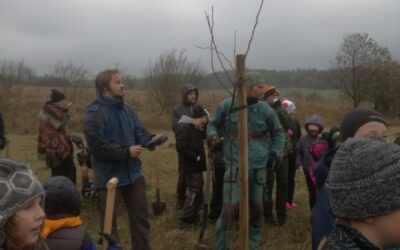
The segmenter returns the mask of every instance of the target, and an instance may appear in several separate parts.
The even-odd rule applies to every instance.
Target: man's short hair
[[[118,70],[116,69],[106,69],[97,74],[97,75],[95,79],[95,84],[96,92],[98,96],[103,95],[104,92],[107,87],[109,86],[111,79],[113,75],[120,74]]]

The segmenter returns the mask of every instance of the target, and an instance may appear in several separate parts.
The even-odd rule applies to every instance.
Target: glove
[[[267,163],[267,169],[270,170],[274,170],[276,167],[277,162],[278,164],[279,159],[278,155],[275,151],[271,151],[269,155],[269,157]]]
[[[207,138],[207,143],[208,147],[212,148],[220,142],[220,140],[218,136],[216,135],[209,135]]]

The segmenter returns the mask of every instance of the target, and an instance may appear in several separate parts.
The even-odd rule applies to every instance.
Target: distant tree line
[[[352,33],[346,35],[330,68],[325,70],[311,69],[280,70],[252,69],[262,74],[267,84],[271,84],[281,88],[287,88],[340,89],[344,95],[351,99],[354,107],[366,102],[372,103],[377,110],[386,114],[398,114],[400,109],[400,64],[393,59],[388,49],[380,45],[366,33]],[[231,86],[226,74],[233,76],[234,72],[215,72],[220,80],[219,83],[213,73],[205,73],[199,62],[193,62],[186,57],[184,50],[172,49],[161,54],[154,63],[149,63],[142,78],[132,75],[121,69],[120,71],[128,88],[133,89],[145,89],[149,90],[154,101],[159,104],[161,114],[180,101],[180,87],[186,83],[191,83],[202,89],[222,89],[221,82],[226,86]],[[38,76],[31,67],[22,60],[18,62],[8,61],[0,61],[0,96],[6,96],[12,84],[34,84],[51,86],[63,88],[70,99],[75,99],[79,87],[92,87],[94,76],[82,65],[76,65],[71,62],[67,63],[57,62],[51,72]]]
[[[306,69],[282,70],[251,69],[260,73],[264,78],[267,84],[269,84],[283,88],[306,88],[329,89],[336,88],[335,84],[331,77],[331,70]],[[222,88],[219,84],[215,78],[213,74],[208,74],[202,79],[201,84],[202,88],[215,89]],[[228,80],[224,72],[216,72],[222,83],[229,86]],[[232,74],[231,72],[228,73]]]

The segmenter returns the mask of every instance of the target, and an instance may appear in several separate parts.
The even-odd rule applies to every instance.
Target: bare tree
[[[89,77],[89,73],[82,64],[77,66],[71,62],[65,65],[62,61],[55,64],[53,72],[53,76],[56,81],[55,83],[61,85],[63,88],[63,90],[66,95],[68,99],[74,102],[77,96],[80,87],[87,81]]]
[[[361,102],[367,99],[369,89],[374,80],[374,75],[379,69],[381,65],[392,61],[390,54],[387,48],[379,46],[377,42],[366,33],[353,33],[345,36],[337,56],[332,75],[334,79],[345,95],[351,98],[353,103],[353,107],[357,107]]]
[[[4,83],[10,83],[8,84],[19,83],[31,83],[34,77],[34,72],[32,68],[27,65],[24,61],[25,60],[20,60],[20,61],[16,63],[13,61],[4,61],[0,62],[0,81]]]
[[[13,84],[27,83],[31,83],[33,81],[34,75],[32,68],[25,64],[24,59],[16,63],[13,61],[4,61],[0,62],[0,109],[4,110],[11,105],[9,101],[16,101],[20,96],[19,94],[12,91]]]
[[[399,108],[399,103],[398,98],[400,94],[400,66],[397,62],[391,61],[377,65],[373,78],[367,90],[367,100],[374,104],[374,108],[382,113],[387,114],[392,114],[398,112]]]
[[[152,96],[160,108],[160,115],[169,110],[180,101],[180,90],[182,85],[186,83],[190,83],[198,86],[199,83],[204,74],[199,62],[193,62],[189,61],[185,54],[184,50],[179,51],[175,49],[169,51],[162,54],[154,64],[150,63],[146,70],[144,79],[146,86],[150,87]]]

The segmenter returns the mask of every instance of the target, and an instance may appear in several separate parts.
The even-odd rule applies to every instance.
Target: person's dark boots
[[[279,226],[283,226],[286,222],[286,218],[288,217],[284,216],[278,216],[277,226],[278,225]]]
[[[185,200],[180,200],[178,199],[176,203],[176,208],[177,210],[181,210],[184,206]]]
[[[266,215],[264,221],[265,219],[265,223],[271,225],[276,225],[276,221],[274,217],[272,216],[274,215]]]
[[[215,223],[219,216],[219,213],[214,210],[213,211],[212,209],[208,215],[208,219],[210,223]]]

